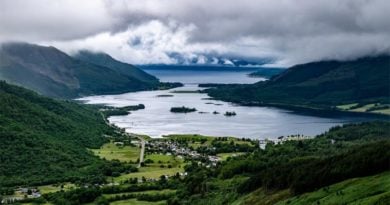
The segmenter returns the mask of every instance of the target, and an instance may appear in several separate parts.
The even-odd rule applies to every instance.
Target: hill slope
[[[320,189],[315,191],[289,198],[291,195],[288,190],[278,191],[273,192],[271,191],[266,192],[261,188],[242,197],[232,203],[235,205],[269,205],[274,204],[281,205],[320,204],[386,204],[385,202],[389,200],[390,196],[390,172],[385,172],[380,174],[366,177],[356,178],[346,180]]]
[[[101,66],[103,66],[111,69],[120,73],[124,74],[128,76],[132,76],[143,82],[155,84],[158,84],[159,80],[155,77],[132,65],[118,61],[113,58],[107,54],[105,53],[96,53],[85,50],[81,50],[83,51],[80,51],[75,55],[73,57],[80,60]]]
[[[389,171],[390,141],[389,122],[367,122],[359,124],[351,124],[332,128],[328,131],[311,139],[292,141],[287,141],[281,144],[268,144],[264,150],[260,149],[248,154],[237,156],[223,162],[215,168],[209,169],[193,164],[185,170],[189,173],[184,181],[184,186],[177,194],[177,198],[171,200],[176,200],[181,204],[257,204],[270,205],[294,196],[315,191],[352,178],[369,176]]]
[[[7,186],[27,184],[42,184],[60,181],[72,181],[90,178],[99,178],[100,175],[96,172],[98,166],[104,162],[88,152],[87,148],[99,148],[106,140],[102,134],[108,134],[113,132],[112,128],[106,125],[100,113],[88,107],[71,102],[54,100],[40,96],[30,91],[20,87],[10,85],[0,80],[0,187]]]
[[[1,45],[0,52],[0,79],[26,87],[47,96],[65,98],[71,98],[79,96],[95,94],[106,94],[142,90],[156,87],[157,79],[147,75],[141,75],[142,71],[132,66],[132,72],[124,72],[124,68],[118,69],[114,69],[86,62],[73,58],[53,47],[46,47],[23,43],[7,43]]]
[[[222,86],[217,89],[212,89],[207,92],[212,96],[219,99],[247,104],[263,104],[286,105],[301,106],[321,108],[329,108],[337,105],[350,103],[369,102],[377,102],[388,103],[390,95],[390,56],[380,56],[378,57],[371,57],[350,61],[341,62],[339,61],[329,61],[317,62],[293,66],[270,80],[265,82],[261,82],[251,85]]]
[[[367,177],[357,178],[352,179],[341,182],[319,190],[288,199],[282,202],[278,203],[279,205],[286,204],[294,205],[305,204],[374,204],[385,204],[389,202],[390,198],[390,172],[386,172],[381,174]]]

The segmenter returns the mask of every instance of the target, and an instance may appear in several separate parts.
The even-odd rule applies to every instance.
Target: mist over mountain
[[[0,0],[0,204],[35,205],[240,205],[348,205],[361,204],[390,205],[390,0],[203,0]]]
[[[22,43],[3,43],[0,49],[0,79],[26,87],[47,96],[63,98],[71,98],[85,95],[118,93],[149,89],[156,87],[158,83],[158,79],[133,66],[119,62],[105,54],[89,54],[79,55],[79,59],[70,56],[54,47],[46,47],[32,44]],[[85,62],[81,58],[86,60]]]
[[[390,53],[390,25],[388,9],[390,4],[387,0],[323,0],[313,1],[305,0],[298,3],[294,1],[244,0],[238,4],[236,0],[212,0],[208,1],[176,0],[165,1],[155,0],[138,1],[134,0],[101,0],[82,2],[71,0],[59,0],[52,2],[41,0],[26,1],[18,0],[2,0],[0,4],[0,25],[1,31],[0,42],[11,41],[24,41],[54,46],[68,53],[82,49],[104,52],[121,61],[133,64],[175,64],[175,60],[170,57],[170,53],[180,53],[187,56],[212,53],[229,59],[230,56],[243,56],[245,60],[256,58],[274,58],[279,66],[285,66],[323,60],[350,60],[365,56]]]
[[[192,66],[196,65],[201,66],[212,66],[243,67],[258,67],[267,64],[273,63],[275,59],[269,58],[261,58],[249,60],[245,60],[247,59],[242,57],[226,56],[222,56],[214,54],[200,54],[186,55],[182,53],[177,52],[173,52],[167,54],[172,61],[175,62],[173,65],[188,65]]]

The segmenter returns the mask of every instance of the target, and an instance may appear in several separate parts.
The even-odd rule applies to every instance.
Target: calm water
[[[180,82],[188,84],[211,83],[234,83],[249,84],[254,83],[261,80],[266,80],[263,78],[254,78],[248,77],[248,73],[253,71],[246,71],[242,72],[236,71],[205,71],[183,70],[144,70],[147,72],[157,77],[164,82]]]
[[[126,116],[114,116],[109,118],[110,122],[115,124],[120,127],[125,128],[129,132],[149,135],[152,137],[158,137],[169,134],[199,134],[217,136],[229,136],[255,138],[275,138],[282,135],[301,134],[312,136],[323,132],[333,126],[349,122],[358,121],[363,120],[356,118],[324,118],[320,117],[299,115],[290,111],[268,107],[247,107],[219,101],[207,99],[207,94],[193,93],[172,93],[172,91],[181,90],[198,90],[197,83],[252,83],[260,79],[250,78],[245,75],[248,73],[240,72],[216,71],[210,72],[204,71],[200,72],[192,71],[148,71],[158,77],[163,81],[175,81],[186,83],[185,87],[162,91],[147,91],[115,95],[93,96],[81,99],[90,104],[105,104],[118,107],[130,105],[143,104],[147,107],[145,110],[135,111]],[[175,106],[195,107],[199,111],[185,114],[177,113],[171,113],[170,108]],[[234,111],[238,115],[231,117],[227,117],[222,114],[227,111]],[[173,97],[158,97],[158,95],[173,95]],[[216,115],[211,112],[215,111],[222,113]],[[198,112],[206,112],[202,114]]]

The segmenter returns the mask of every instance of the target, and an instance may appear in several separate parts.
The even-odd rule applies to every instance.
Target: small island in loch
[[[101,111],[106,117],[113,116],[128,115],[130,111],[134,111],[138,110],[145,109],[145,105],[143,104],[139,104],[137,105],[133,105],[122,107],[117,107],[119,108],[113,107],[109,107],[105,106],[105,107],[100,109]]]
[[[188,113],[198,111],[194,108],[190,108],[183,106],[181,107],[172,107],[170,110],[170,112],[177,113]]]
[[[157,97],[172,97],[175,95],[165,94],[161,94],[159,95],[155,96]]]
[[[226,111],[224,115],[228,117],[232,116],[236,116],[236,113],[234,111],[230,112],[231,111]]]

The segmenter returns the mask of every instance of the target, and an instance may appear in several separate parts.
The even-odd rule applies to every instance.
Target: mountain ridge
[[[138,76],[134,76],[129,72],[124,72],[123,69],[114,69],[115,65],[108,67],[76,59],[68,55],[54,47],[48,47],[25,43],[3,43],[0,48],[0,79],[32,89],[46,96],[61,98],[72,98],[86,95],[97,94],[112,94],[151,89],[156,88],[159,82],[158,79],[146,73],[135,67],[127,66],[136,72]],[[139,78],[141,76],[148,79]]]
[[[133,65],[119,61],[115,59],[106,53],[100,52],[94,52],[87,50],[81,50],[74,55],[73,56],[74,58],[97,65],[106,67],[129,76],[133,76],[139,79],[144,82],[153,83],[158,83],[158,79],[155,77],[138,68]]]
[[[250,85],[227,85],[207,90],[208,94],[215,98],[223,100],[246,104],[278,104],[296,106],[303,106],[329,109],[341,104],[356,103],[379,103],[388,104],[390,96],[390,87],[389,83],[390,77],[390,56],[385,55],[383,56],[371,57],[363,58],[351,61],[329,61],[315,62],[293,66],[278,75],[274,76],[268,81],[260,82]]]

